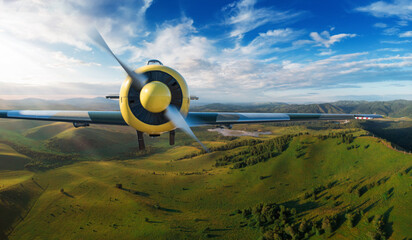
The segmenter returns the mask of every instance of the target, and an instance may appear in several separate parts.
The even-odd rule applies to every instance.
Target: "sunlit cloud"
[[[396,10],[394,6],[408,8],[407,1],[379,2],[357,8],[348,14],[368,15],[374,21],[380,16],[379,22],[373,25],[369,22],[366,26],[374,31],[383,31],[382,38],[370,39],[367,32],[338,32],[340,24],[319,22],[318,26],[305,24],[305,19],[314,20],[309,10],[281,9],[276,3],[253,0],[240,0],[214,10],[217,17],[201,23],[195,17],[183,12],[180,17],[165,16],[153,23],[153,15],[148,16],[158,2],[150,0],[124,1],[100,1],[60,0],[51,2],[43,0],[22,1],[0,1],[0,63],[2,67],[0,82],[0,98],[36,96],[47,98],[81,96],[91,97],[117,93],[126,75],[113,59],[94,45],[86,35],[90,26],[96,26],[115,53],[133,67],[145,65],[148,59],[157,59],[180,72],[187,81],[192,92],[203,99],[225,101],[248,99],[252,101],[271,101],[286,92],[292,95],[302,95],[295,98],[301,101],[315,95],[321,100],[326,90],[310,94],[303,93],[311,89],[341,89],[340,95],[348,95],[351,87],[359,88],[357,94],[361,96],[362,90],[373,96],[360,82],[381,85],[391,82],[403,82],[410,87],[412,69],[410,51],[411,33],[405,29],[409,20],[410,10]],[[362,44],[366,43],[376,44],[379,48],[368,47],[363,50],[344,47],[345,43]],[[213,31],[204,26],[219,26]],[[395,17],[395,21],[386,20],[388,16]],[[383,88],[378,89],[380,95]]]
[[[392,2],[378,1],[366,6],[356,8],[357,11],[366,12],[376,17],[398,17],[409,21],[412,20],[412,2],[408,0],[395,0]]]
[[[356,37],[356,34],[348,34],[344,33],[333,35],[331,36],[328,31],[324,31],[320,34],[319,34],[316,32],[312,32],[311,31],[310,36],[316,43],[317,41],[318,45],[322,45],[327,48],[328,48],[335,43],[339,42],[344,39],[347,38],[351,38]]]
[[[375,23],[373,26],[377,28],[386,28],[388,25],[384,23],[380,23],[382,22],[378,23]]]
[[[227,15],[226,20],[226,24],[233,26],[233,30],[229,33],[231,37],[242,37],[246,33],[268,23],[276,23],[290,21],[295,19],[301,15],[301,12],[285,11],[281,11],[275,10],[271,8],[260,8],[256,7],[257,0],[239,0],[241,1],[234,2],[228,5],[224,9],[224,11]]]
[[[407,31],[405,32],[404,32],[400,34],[398,35],[403,38],[406,37],[412,37],[412,31]]]

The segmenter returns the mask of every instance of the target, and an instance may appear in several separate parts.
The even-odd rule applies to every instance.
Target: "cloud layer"
[[[350,14],[367,15],[380,21],[370,26],[371,31],[376,31],[386,38],[377,39],[378,48],[373,49],[366,43],[368,32],[342,31],[325,23],[320,22],[318,27],[304,24],[305,20],[313,18],[309,9],[298,10],[281,8],[275,5],[265,5],[256,0],[245,0],[235,1],[216,10],[217,17],[211,18],[207,25],[198,25],[196,17],[183,14],[180,18],[166,18],[153,24],[148,24],[147,15],[161,6],[151,0],[123,1],[116,2],[105,0],[97,2],[74,0],[59,0],[51,2],[43,0],[11,1],[0,1],[0,63],[2,67],[0,85],[1,99],[5,96],[16,98],[35,95],[69,97],[82,95],[87,96],[100,96],[116,93],[125,75],[111,58],[91,43],[86,33],[91,26],[96,26],[116,53],[134,67],[144,65],[148,59],[157,59],[179,71],[186,79],[193,93],[208,101],[278,101],[285,92],[301,101],[314,99],[307,92],[316,92],[319,96],[337,89],[347,93],[361,89],[373,96],[367,89],[377,84],[382,86],[388,82],[402,82],[411,88],[412,57],[410,48],[404,46],[412,35],[407,29],[412,13],[411,2],[401,0],[390,2],[378,1],[366,6],[359,6]],[[347,44],[365,44],[363,49],[352,50]],[[392,95],[400,89],[392,86],[385,89]],[[209,25],[221,31],[216,34],[209,34]],[[385,95],[384,88],[377,88],[376,94]]]

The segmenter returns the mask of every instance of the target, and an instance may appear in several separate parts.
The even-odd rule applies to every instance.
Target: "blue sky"
[[[190,88],[191,94],[199,96],[202,102],[293,102],[300,103],[345,100],[379,100],[412,99],[412,0],[368,1],[342,0],[338,1],[322,0],[305,1],[241,0],[237,1],[205,0],[192,1],[188,0],[88,1],[77,0],[53,1],[38,0],[12,1],[0,0],[0,99],[18,99],[32,97],[51,99],[60,99],[78,97],[94,97],[117,93],[126,75],[109,55],[95,46],[86,33],[94,26],[100,31],[115,53],[130,65],[136,68],[145,64],[150,59],[157,59],[180,72],[185,78]]]

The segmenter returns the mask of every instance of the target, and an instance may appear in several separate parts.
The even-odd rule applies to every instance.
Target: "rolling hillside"
[[[208,104],[204,104],[200,101],[194,101],[191,107],[191,111],[226,111],[249,112],[282,112],[293,113],[297,112],[308,113],[374,113],[397,118],[402,117],[408,117],[412,118],[412,101],[408,100],[395,100],[393,101],[341,101],[329,103],[305,104],[271,103],[248,103],[244,104],[240,103],[226,104],[216,103]],[[40,110],[44,109],[55,110],[119,110],[118,101],[110,100],[101,97],[99,98],[93,98],[89,99],[83,98],[61,100],[57,101],[53,100],[31,99],[17,100],[8,100],[0,99],[0,109],[4,110],[11,109],[23,109]]]
[[[195,133],[213,152],[205,155],[196,143],[178,130],[176,134],[176,146],[170,148],[166,134],[156,138],[146,138],[147,152],[137,152],[136,131],[124,126],[91,126],[87,128],[73,128],[71,124],[14,120],[0,120],[0,239],[232,239],[412,239],[410,227],[411,217],[412,155],[392,148],[399,147],[410,150],[411,122],[406,119],[386,119],[382,121],[353,121],[348,123],[324,122],[304,122],[235,125],[234,130],[252,132],[252,136],[270,132],[259,137],[241,136],[223,136],[206,128],[194,128]],[[365,109],[352,108],[350,103],[301,105],[277,104],[238,106],[240,111],[297,111],[322,112],[369,111],[372,107]],[[235,105],[210,105],[201,107],[222,111]],[[388,112],[401,112],[402,107],[391,107],[382,109]],[[33,102],[38,109],[48,107],[42,103]],[[66,110],[74,108],[64,104]],[[91,99],[87,106],[94,106]]]
[[[331,137],[330,133],[338,134],[348,130],[313,131],[321,134],[305,134],[293,137],[284,150],[263,161],[234,170],[235,163],[215,167],[217,159],[233,156],[248,149],[260,149],[259,144],[264,144],[275,136],[266,136],[257,142],[250,141],[251,137],[243,137],[232,140],[222,140],[220,144],[214,144],[215,151],[210,154],[200,154],[197,148],[185,146],[170,148],[166,151],[128,160],[116,161],[82,162],[35,174],[32,180],[45,190],[40,196],[32,195],[31,201],[37,201],[25,218],[17,225],[9,236],[10,239],[43,239],[47,238],[68,239],[137,239],[206,239],[215,237],[221,239],[256,239],[264,236],[267,240],[273,235],[274,225],[269,222],[262,222],[260,213],[254,211],[260,203],[283,205],[286,213],[296,211],[285,220],[285,240],[291,231],[297,231],[304,218],[314,230],[307,230],[307,238],[319,239],[368,239],[370,234],[379,233],[390,239],[409,239],[412,233],[408,225],[412,220],[410,214],[412,197],[410,189],[412,182],[412,156],[390,149],[381,140],[368,136],[360,137],[363,131],[351,130],[355,138],[352,142],[342,142],[342,137]],[[322,221],[333,216],[337,218],[331,232],[324,231]],[[352,228],[345,217],[348,212],[357,218]],[[382,214],[382,231],[374,226]],[[238,141],[246,141],[243,146],[234,147]],[[301,233],[295,236],[305,238],[305,234]],[[251,215],[244,213],[251,209]],[[115,184],[123,184],[118,189]],[[39,228],[39,224],[49,227]]]
[[[192,107],[192,111],[227,111],[250,112],[261,112],[298,113],[296,112],[305,113],[370,113],[393,117],[412,117],[412,101],[404,100],[396,100],[394,101],[379,102],[355,101],[340,101],[331,103],[311,104],[297,104],[275,103],[238,104],[210,104]]]
[[[30,158],[15,151],[14,149],[7,145],[3,144],[0,143],[0,171],[3,170],[23,170],[25,165],[30,162]]]

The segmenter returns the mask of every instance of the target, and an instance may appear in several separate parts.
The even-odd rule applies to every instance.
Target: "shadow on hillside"
[[[6,235],[2,232],[0,232],[0,239],[4,240],[8,240],[9,239],[7,235]]]
[[[150,220],[146,220],[147,223],[164,223],[162,221]]]
[[[71,198],[74,198],[74,196],[66,192],[63,192],[64,195]]]
[[[13,231],[14,226],[20,221],[24,220],[34,203],[44,190],[31,181],[27,181],[22,184],[16,185],[7,189],[0,191],[0,239],[8,239],[8,235]]]
[[[383,215],[383,219],[385,224],[384,227],[385,232],[387,240],[389,238],[390,238],[393,233],[393,222],[388,222],[390,213],[391,213],[394,207],[392,205]]]
[[[182,211],[180,210],[167,208],[161,207],[158,208],[158,209],[163,211],[177,213],[182,213]]]
[[[212,232],[216,232],[229,231],[233,229],[229,228],[209,228],[210,229],[208,231]]]
[[[364,209],[365,214],[366,213],[370,211],[373,207],[377,205],[377,203],[381,200],[378,200],[376,201]]]
[[[262,180],[267,179],[265,178],[269,178],[273,175],[268,175],[264,176],[260,176],[259,179]]]
[[[412,127],[403,125],[405,127],[402,127],[401,122],[387,121],[366,121],[368,122],[361,123],[362,127],[366,130],[382,138],[394,143],[399,146],[407,150],[412,151]]]
[[[298,200],[290,200],[292,201],[285,202],[281,204],[290,209],[295,208],[299,214],[300,213],[310,210],[318,208],[326,204],[320,204],[316,202],[306,202],[301,204],[300,205]]]
[[[210,227],[207,228],[202,232],[207,233],[207,238],[215,238],[220,237],[222,236],[216,233],[223,232],[224,232],[232,230],[231,228],[208,228]]]
[[[207,238],[216,238],[221,237],[221,235],[213,234],[207,234]]]
[[[149,193],[137,191],[132,189],[122,188],[121,188],[122,190],[127,191],[133,194],[144,197],[149,197],[150,195]]]
[[[32,178],[33,183],[37,185],[40,189],[44,190],[44,188],[38,183],[33,179]]]

